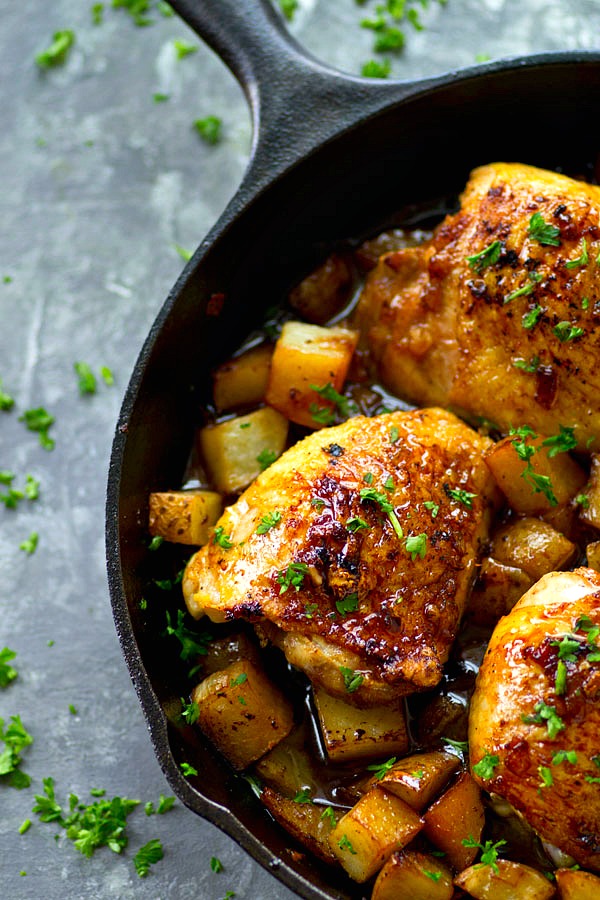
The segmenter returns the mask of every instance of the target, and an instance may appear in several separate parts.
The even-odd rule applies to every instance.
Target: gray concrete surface
[[[61,802],[72,791],[87,801],[89,788],[105,788],[108,793],[154,801],[168,789],[152,753],[145,725],[123,662],[111,618],[105,575],[103,529],[105,480],[112,434],[123,390],[143,339],[182,265],[174,244],[193,250],[217,218],[242,177],[250,143],[249,119],[240,89],[220,61],[177,20],[152,13],[153,25],[137,28],[125,11],[106,3],[102,25],[93,25],[89,4],[68,0],[0,0],[0,56],[3,72],[0,141],[0,378],[17,403],[13,412],[0,412],[0,470],[14,470],[16,488],[31,474],[41,482],[40,498],[0,512],[0,643],[17,651],[18,679],[0,693],[0,717],[19,714],[35,741],[23,754],[23,768],[33,777],[32,787],[19,791],[0,783],[0,896],[6,900],[142,898],[184,900],[220,900],[228,890],[247,900],[285,900],[292,895],[244,854],[231,840],[178,804],[165,816],[146,817],[140,808],[130,818],[130,846],[120,857],[103,848],[87,860],[65,840],[54,841],[55,825],[40,824],[30,810],[43,778],[53,775]],[[413,78],[473,63],[478,53],[496,57],[556,49],[600,49],[600,2],[585,0],[449,0],[445,7],[433,2],[423,16],[426,30],[409,34],[406,51],[393,62],[395,75]],[[357,24],[368,9],[350,0],[303,0],[291,28],[317,56],[354,73],[371,53],[372,35]],[[55,416],[55,450],[46,452],[18,419],[25,409],[40,406]],[[64,65],[41,72],[33,58],[63,28],[73,28],[77,41]],[[78,360],[113,369],[116,382],[111,388],[100,382],[96,395],[80,397],[72,364]],[[144,881],[137,877],[132,860],[137,847],[156,837],[162,841],[166,853]],[[194,119],[211,114],[223,117],[223,141],[213,148],[201,142],[191,126]],[[175,38],[197,42],[198,52],[178,61],[172,46]],[[40,535],[37,551],[29,557],[18,545],[34,530]],[[221,875],[210,871],[209,860],[214,854],[224,863]],[[26,817],[34,822],[23,836],[17,830]],[[169,94],[168,102],[155,103],[154,93]]]

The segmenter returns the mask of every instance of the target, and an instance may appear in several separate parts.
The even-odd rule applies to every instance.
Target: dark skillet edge
[[[117,631],[132,680],[146,717],[154,750],[169,783],[183,803],[231,836],[259,862],[287,886],[308,900],[324,900],[347,895],[321,891],[265,847],[229,810],[210,801],[185,780],[177,766],[170,747],[166,716],[159,702],[141,657],[129,610],[121,563],[121,531],[119,519],[123,457],[127,440],[126,431],[131,417],[140,399],[140,388],[156,341],[181,291],[201,265],[210,248],[223,237],[239,215],[268,190],[266,180],[253,181],[254,159],[239,191],[181,274],[159,313],[142,348],[125,395],[114,438],[109,473],[106,512],[106,540],[110,594]],[[549,54],[487,64],[475,69],[461,70],[404,89],[398,103],[433,92],[441,86],[524,68],[580,64],[599,64],[600,53],[581,53]],[[389,94],[378,110],[372,109],[360,123],[361,128],[383,108],[394,104]],[[288,168],[279,169],[273,185],[298,164],[298,159]],[[357,126],[356,120],[339,133],[330,135],[328,142]]]

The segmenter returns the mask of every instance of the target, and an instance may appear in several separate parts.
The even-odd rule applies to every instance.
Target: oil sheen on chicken
[[[432,409],[353,418],[343,424],[315,432],[285,452],[224,513],[216,528],[222,540],[203,546],[188,564],[182,585],[190,614],[220,622],[240,618],[256,623],[260,634],[282,648],[289,661],[332,692],[360,705],[393,701],[401,694],[433,687],[439,680],[465,606],[480,549],[485,542],[496,497],[493,481],[481,456],[491,443],[446,411]],[[353,681],[348,672],[362,676]]]
[[[470,711],[469,742],[473,775],[485,789],[507,799],[543,838],[585,866],[600,871],[600,639],[600,574],[586,567],[572,571],[549,573],[533,586],[497,625],[478,676]]]
[[[393,392],[419,405],[434,404],[455,409],[468,418],[491,420],[505,432],[514,424],[527,423],[542,434],[556,434],[560,424],[574,426],[579,445],[600,449],[600,368],[596,363],[600,353],[600,187],[525,165],[497,163],[474,170],[463,194],[460,210],[438,225],[430,242],[384,255],[369,276],[356,313],[363,351],[370,359],[377,376]]]

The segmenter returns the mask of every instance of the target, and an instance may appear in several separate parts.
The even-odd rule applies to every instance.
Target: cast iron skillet
[[[107,546],[109,578],[115,622],[130,673],[144,711],[156,754],[174,792],[189,807],[221,828],[300,896],[314,900],[363,897],[362,889],[310,858],[294,860],[287,851],[292,839],[273,823],[249,788],[197,734],[178,725],[179,697],[190,691],[172,643],[164,638],[164,600],[139,608],[153,573],[146,526],[148,492],[180,486],[200,405],[213,365],[230,354],[273,304],[341,238],[365,236],[426,207],[442,209],[448,198],[456,197],[473,166],[497,160],[517,161],[584,174],[600,148],[600,54],[556,54],[496,63],[416,83],[375,82],[338,73],[308,56],[286,32],[268,0],[171,0],[173,7],[223,58],[242,84],[251,107],[254,130],[252,155],[246,178],[220,220],[195,253],[163,305],[139,356],[123,404],[112,451],[107,500]],[[179,770],[181,761],[194,762],[201,776],[185,780]],[[175,590],[169,603],[173,614],[182,601]]]

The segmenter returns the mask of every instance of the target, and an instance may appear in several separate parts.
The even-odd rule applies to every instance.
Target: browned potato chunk
[[[478,864],[465,869],[455,878],[455,884],[478,900],[535,900],[548,900],[555,895],[554,885],[540,872],[526,865],[499,858],[494,866]]]
[[[252,642],[245,632],[237,632],[221,638],[216,638],[208,642],[206,653],[202,658],[202,674],[208,675],[221,670],[240,660],[249,659],[258,664],[260,660],[260,652],[256,644]]]
[[[408,747],[408,737],[403,707],[372,707],[365,709],[360,709],[330,695],[320,688],[315,688],[314,695],[322,734],[328,756],[334,762],[350,761],[385,755],[392,756],[404,753]]]
[[[293,711],[291,705],[257,665],[249,660],[241,660],[205,678],[192,692],[192,698],[199,706],[198,723],[204,732],[236,769],[243,769],[262,756],[289,733],[293,726]]]
[[[598,900],[600,897],[600,877],[581,870],[564,869],[560,869],[555,872],[556,880],[558,887],[558,896],[563,900]]]
[[[586,499],[586,501],[581,509],[580,516],[583,521],[596,528],[600,529],[600,456],[593,454],[592,459],[590,477],[589,481],[583,493]]]
[[[226,362],[215,371],[213,377],[213,398],[215,407],[219,412],[243,406],[256,406],[263,401],[268,381],[273,347],[269,344],[261,344]]]
[[[201,545],[208,542],[212,529],[222,513],[223,505],[220,494],[204,490],[188,490],[184,491],[156,492],[149,495],[149,531],[151,535],[163,537],[166,541],[194,545]]]
[[[427,753],[419,753],[405,758],[391,768],[378,783],[384,788],[400,798],[418,812],[428,805],[445,784],[452,774],[458,769],[460,762],[455,755],[439,751],[434,751]]]
[[[323,325],[342,310],[349,300],[353,283],[352,273],[346,261],[339,254],[333,253],[313,272],[295,287],[289,294],[289,304],[298,312],[301,317],[311,323]]]
[[[359,882],[365,882],[380,869],[387,858],[410,842],[422,828],[423,820],[403,801],[377,786],[368,791],[348,813],[341,819],[330,835],[329,840],[333,852],[351,878]]]
[[[600,571],[600,541],[589,543],[586,548],[587,560],[587,565],[597,571]]]
[[[325,328],[300,322],[290,321],[284,324],[280,337],[275,347],[265,401],[293,422],[313,428],[318,428],[327,423],[322,417],[334,411],[334,405],[314,390],[314,386],[321,388],[331,385],[338,393],[342,389],[358,338],[357,333],[346,328],[338,327]]]
[[[265,407],[244,416],[240,416],[222,423],[205,427],[199,433],[200,448],[211,480],[221,493],[227,494],[236,492],[248,486],[266,466],[281,454],[285,448],[289,424],[286,418],[270,407]]]
[[[499,562],[490,556],[483,560],[478,578],[468,602],[467,615],[472,622],[479,625],[493,625],[504,615],[508,613],[519,599],[533,585],[533,579],[520,569]]]
[[[476,847],[465,847],[462,841],[471,837],[475,843],[480,841],[484,823],[484,810],[480,789],[468,772],[463,772],[456,781],[424,814],[425,825],[424,833],[430,841],[447,854],[448,861],[457,869],[463,869],[473,862],[478,851]]]
[[[309,790],[311,796],[317,792],[318,782],[313,771],[310,758],[306,752],[306,746],[307,738],[306,733],[301,727],[294,730],[256,763],[254,769],[259,778],[276,792],[288,797],[294,797],[298,791],[305,788]]]
[[[454,890],[450,870],[438,860],[427,854],[410,851],[402,851],[393,854],[380,871],[373,888],[371,900],[422,900],[451,900]]]
[[[342,816],[342,812],[329,807],[330,812],[325,811],[329,808],[307,802],[299,802],[285,797],[266,786],[261,793],[261,800],[274,817],[293,837],[306,846],[320,858],[329,863],[337,863],[337,858],[329,845],[329,836],[336,823]]]
[[[497,531],[493,538],[490,555],[501,563],[523,570],[533,581],[537,581],[546,573],[566,568],[572,560],[576,552],[576,546],[546,522],[539,519],[528,517],[514,521]]]
[[[566,453],[562,452],[552,457],[548,456],[548,447],[541,447],[544,440],[542,436],[527,439],[527,446],[536,449],[529,461],[534,475],[550,479],[549,487],[556,501],[555,503],[542,491],[536,489],[530,478],[522,477],[529,464],[520,458],[514,446],[515,437],[504,438],[491,448],[486,455],[485,460],[498,485],[505,495],[511,507],[520,514],[531,515],[543,513],[568,503],[580,490],[586,480],[585,471]]]

